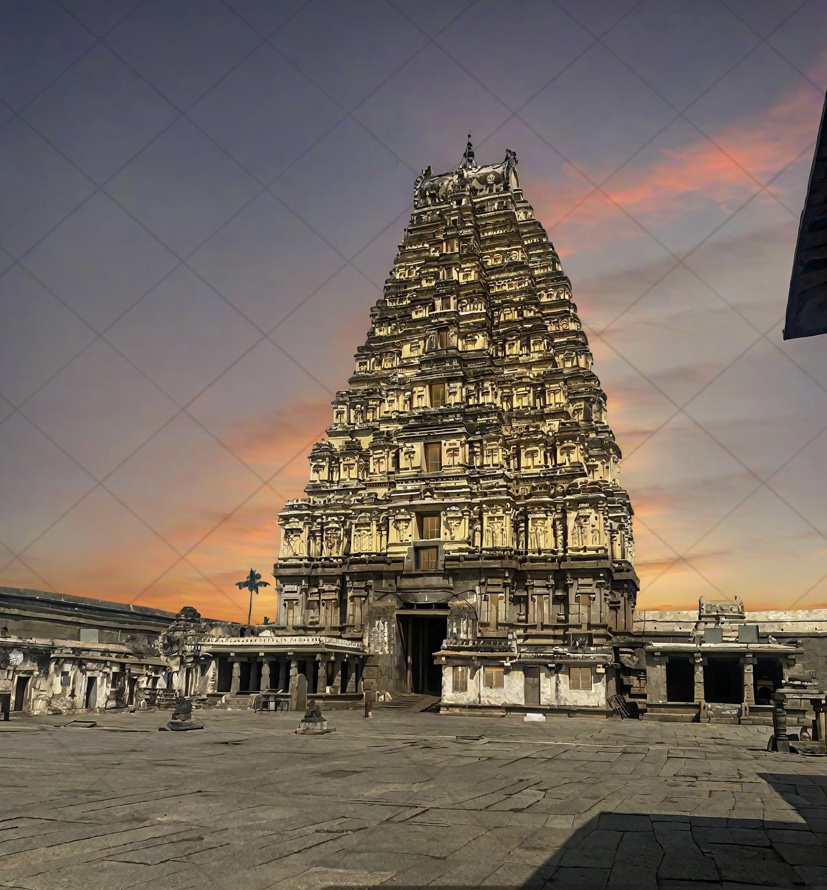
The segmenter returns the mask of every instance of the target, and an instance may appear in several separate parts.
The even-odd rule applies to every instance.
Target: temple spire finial
[[[463,163],[460,165],[461,169],[468,169],[475,166],[475,155],[471,139],[471,134],[469,133],[467,138],[467,142],[465,150],[463,154]]]

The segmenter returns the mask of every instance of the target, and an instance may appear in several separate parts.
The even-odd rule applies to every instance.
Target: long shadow
[[[720,887],[735,890],[750,887],[779,888],[810,887],[827,888],[827,768],[823,776],[768,773],[758,774],[801,818],[793,822],[779,806],[779,819],[770,819],[611,812],[601,813],[577,830],[528,880],[512,886],[525,890],[627,888],[660,890],[696,887],[701,890]]]

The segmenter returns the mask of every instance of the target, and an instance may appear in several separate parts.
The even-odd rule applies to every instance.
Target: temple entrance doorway
[[[668,657],[666,667],[667,701],[672,702],[694,702],[694,667],[689,658]]]
[[[523,667],[524,679],[524,704],[529,707],[540,707],[540,667],[527,665]]]
[[[435,608],[428,604],[408,605],[397,613],[406,669],[406,692],[440,696],[442,685],[442,667],[435,663],[434,655],[441,647],[447,635],[447,619],[449,611],[443,608]]]
[[[722,658],[710,658],[704,668],[704,698],[707,703],[741,704],[743,700],[743,666],[737,658],[728,659]]]

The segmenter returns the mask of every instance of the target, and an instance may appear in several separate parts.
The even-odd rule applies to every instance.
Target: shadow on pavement
[[[719,887],[734,890],[756,887],[776,888],[827,887],[827,769],[824,776],[772,774],[759,774],[801,817],[798,821],[766,819],[613,812],[603,812],[581,827],[527,880],[516,886],[526,890],[628,888],[671,890],[693,887],[703,890]]]

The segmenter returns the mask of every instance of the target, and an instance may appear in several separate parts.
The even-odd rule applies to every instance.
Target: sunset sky
[[[176,610],[189,603],[211,616],[246,621],[247,595],[233,586],[253,567],[270,581],[278,544],[276,514],[308,481],[307,453],[332,419],[330,400],[346,383],[410,213],[414,178],[425,165],[442,172],[458,165],[470,130],[479,163],[499,163],[508,147],[518,153],[521,185],[562,258],[609,403],[609,420],[624,455],[621,481],[632,498],[642,608],[692,608],[699,598],[741,597],[749,609],[827,606],[827,337],[781,341],[794,244],[827,83],[827,4],[821,0],[366,0],[5,0],[0,21],[0,583]],[[276,612],[272,586],[256,598],[254,620]]]

